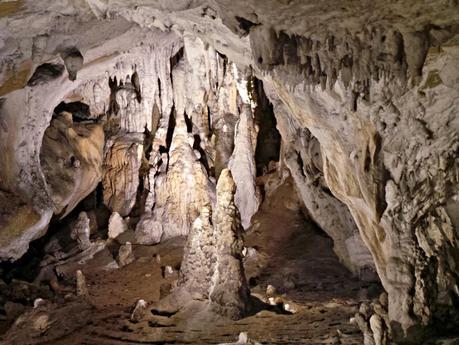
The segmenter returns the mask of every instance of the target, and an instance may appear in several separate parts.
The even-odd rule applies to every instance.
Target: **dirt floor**
[[[253,225],[246,235],[247,252],[245,266],[252,293],[256,297],[269,303],[266,293],[267,286],[271,285],[277,289],[273,296],[278,305],[269,307],[239,321],[220,319],[203,319],[189,312],[169,315],[150,315],[141,322],[130,322],[130,314],[137,300],[143,299],[151,305],[168,294],[176,279],[181,259],[184,239],[174,239],[156,246],[146,246],[134,245],[135,262],[124,267],[109,271],[97,270],[111,260],[107,251],[103,251],[80,267],[86,276],[89,293],[88,302],[83,302],[77,297],[68,296],[48,309],[53,311],[42,317],[48,318],[40,332],[29,332],[27,327],[17,321],[10,331],[4,335],[2,344],[15,345],[35,344],[66,345],[80,344],[103,345],[134,344],[214,344],[235,342],[240,332],[248,332],[250,338],[263,344],[349,344],[361,345],[363,341],[361,334],[356,327],[349,324],[349,320],[356,311],[359,295],[364,284],[355,279],[339,261],[332,249],[332,241],[303,216],[296,198],[291,181],[287,180],[264,204],[253,220]],[[164,277],[164,266],[173,266],[175,273]],[[128,240],[132,234],[126,233],[119,238],[120,242]],[[39,319],[38,311],[32,311],[34,320]],[[288,313],[283,310],[288,309],[295,313]]]

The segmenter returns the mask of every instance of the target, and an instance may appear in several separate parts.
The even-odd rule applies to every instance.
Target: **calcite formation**
[[[135,259],[132,249],[132,244],[129,242],[127,242],[119,248],[118,256],[117,257],[117,261],[120,267],[122,267],[128,265],[134,261]]]
[[[108,228],[108,238],[113,239],[114,239],[126,231],[127,231],[128,227],[128,226],[125,221],[120,215],[119,213],[115,212],[113,212],[109,219]]]
[[[104,142],[104,134],[101,124],[86,124],[74,123],[70,113],[62,113],[52,120],[50,126],[45,131],[40,154],[40,163],[47,185],[48,192],[53,202],[55,213],[65,217],[78,203],[94,190],[101,178],[102,168],[102,153]]]
[[[209,294],[210,301],[215,305],[218,312],[223,314],[232,318],[240,318],[248,311],[249,301],[249,292],[242,264],[242,258],[243,242],[241,237],[242,232],[239,213],[234,200],[236,190],[236,186],[229,170],[224,169],[221,174],[217,186],[217,201],[215,211],[213,218],[214,234],[215,261]]]
[[[138,189],[139,181],[139,172],[143,155],[143,135],[133,134],[112,138],[106,143],[103,167],[104,174],[102,180],[103,185],[104,203],[108,208],[122,216],[128,216],[134,206]]]
[[[234,202],[236,186],[229,170],[225,169],[221,172],[217,187],[217,201],[212,213],[210,205],[203,206],[200,215],[194,222],[187,241],[180,273],[179,288],[175,293],[179,296],[186,294],[197,300],[209,300],[212,310],[227,317],[237,319],[245,315],[249,309],[250,301],[250,295],[244,272],[242,261],[243,242],[241,236],[243,231],[239,213]]]
[[[212,221],[212,210],[210,205],[205,205],[201,210],[199,217],[193,223],[188,236],[180,271],[180,276],[179,285],[184,287],[190,294],[194,298],[208,299],[212,280],[212,276],[215,265],[215,246],[214,229]]]
[[[73,226],[71,234],[71,238],[77,241],[80,250],[84,250],[88,249],[91,245],[90,238],[90,227],[89,225],[90,221],[86,213],[87,212],[81,212],[79,215],[77,220]]]
[[[252,217],[257,210],[263,194],[256,184],[257,170],[262,172],[268,165],[257,160],[257,136],[262,134],[256,115],[258,93],[252,79],[262,81],[282,138],[279,155],[279,169],[289,168],[307,213],[333,240],[335,251],[345,265],[356,273],[374,267],[388,296],[387,320],[369,315],[364,324],[372,331],[372,341],[383,342],[386,325],[393,339],[420,344],[427,329],[448,331],[457,327],[459,198],[458,45],[458,14],[456,1],[308,1],[214,0],[173,1],[99,0],[51,2],[26,0],[0,13],[0,162],[0,257],[4,260],[21,258],[31,241],[44,235],[52,217],[66,217],[102,181],[103,203],[112,211],[137,218],[136,240],[150,244],[210,227],[210,219],[202,209],[213,209],[212,217],[225,223],[211,222],[215,233],[236,228],[233,205],[229,201],[224,208],[215,197],[217,179],[223,186],[228,166],[236,187],[234,203],[241,215],[243,227],[250,228]],[[226,249],[234,243],[236,250],[224,260],[237,274],[238,239],[222,236],[226,239],[212,245]],[[211,299],[222,302],[227,298],[213,279]],[[83,116],[68,110],[75,102],[89,111]],[[63,101],[67,107],[65,111],[54,111]],[[206,251],[196,252],[196,258],[207,257]],[[207,278],[190,285],[208,284]],[[243,287],[230,285],[234,291]]]

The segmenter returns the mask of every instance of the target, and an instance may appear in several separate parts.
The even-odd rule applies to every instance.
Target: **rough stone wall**
[[[396,336],[418,336],[415,324],[428,324],[434,317],[449,321],[449,325],[455,324],[454,301],[457,297],[457,274],[452,252],[457,251],[457,240],[451,226],[451,221],[441,214],[447,201],[454,196],[457,186],[455,153],[457,149],[457,128],[454,124],[456,88],[439,83],[437,91],[431,91],[428,87],[433,65],[426,64],[423,77],[413,89],[405,91],[401,98],[387,87],[391,78],[374,81],[369,98],[372,102],[357,101],[357,108],[346,97],[346,86],[338,81],[330,92],[318,87],[296,87],[292,91],[279,83],[286,72],[272,72],[271,81],[296,118],[307,127],[320,142],[324,159],[324,173],[326,184],[337,197],[348,206],[359,228],[362,237],[372,253],[378,272],[389,295],[389,313]],[[437,64],[443,59],[447,61],[452,58],[447,51],[442,54],[437,54],[433,48],[428,63]],[[435,113],[439,122],[443,119],[443,126],[438,126],[431,117]],[[436,255],[432,255],[432,246],[436,249]],[[431,271],[432,265],[438,268],[435,272]],[[428,219],[436,219],[434,226]],[[442,235],[435,234],[440,227]],[[332,120],[326,121],[331,116],[336,116]],[[442,257],[438,263],[436,257]],[[430,175],[430,168],[435,175]],[[382,88],[384,96],[379,93]]]
[[[322,150],[319,143],[306,128],[302,128],[296,120],[291,117],[285,106],[272,91],[268,89],[268,96],[273,100],[275,113],[279,129],[283,139],[282,147],[283,161],[290,171],[308,214],[333,240],[334,251],[343,263],[355,274],[359,274],[361,270],[374,267],[374,263],[369,251],[360,236],[359,231],[347,207],[332,194],[324,178]]]
[[[53,203],[55,213],[62,217],[69,213],[75,206],[95,189],[101,177],[104,140],[103,126],[99,124],[83,124],[73,123],[71,113],[61,113],[51,121],[50,125],[45,131],[40,154],[40,162],[48,188],[48,192]]]

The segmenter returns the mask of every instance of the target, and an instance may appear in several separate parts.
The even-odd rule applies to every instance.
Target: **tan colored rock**
[[[236,319],[240,318],[248,312],[250,294],[247,284],[242,263],[242,253],[243,245],[241,236],[243,230],[240,224],[239,214],[234,203],[235,185],[229,169],[223,169],[217,187],[217,200],[215,208],[215,213],[211,214],[210,206],[206,206],[202,209],[201,214],[195,221],[186,242],[177,289],[169,296],[160,302],[163,307],[176,309],[190,304],[193,300],[206,301],[212,311],[229,318]]]
[[[119,267],[122,267],[128,265],[134,261],[135,259],[134,255],[132,251],[132,244],[129,242],[127,242],[119,248],[119,250],[117,260]]]
[[[330,193],[326,192],[328,188],[324,179],[321,146],[317,139],[306,129],[300,129],[300,125],[294,121],[290,120],[284,105],[274,99],[275,110],[279,129],[284,139],[284,161],[289,169],[308,214],[333,240],[334,251],[346,267],[357,275],[366,267],[374,267],[373,258],[361,238],[356,224],[346,206]]]
[[[370,317],[369,321],[370,327],[373,333],[373,334],[375,345],[385,345],[387,344],[386,337],[386,333],[384,329],[384,325],[383,321],[379,315],[375,314],[374,314]]]
[[[45,233],[53,213],[51,209],[44,212],[37,208],[37,205],[33,205],[20,199],[17,195],[0,191],[0,207],[1,211],[0,218],[0,258],[5,260],[10,259],[18,259],[27,251],[30,242]]]
[[[88,249],[91,245],[90,238],[90,221],[86,213],[87,212],[80,212],[77,221],[73,224],[71,234],[71,238],[77,241],[80,250],[84,250]]]
[[[212,221],[211,207],[208,205],[202,208],[200,215],[193,223],[193,225],[188,235],[180,270],[179,286],[183,286],[190,294],[194,296],[198,295],[207,300],[210,289],[212,274],[214,267],[213,257],[215,257],[214,240],[214,231]]]
[[[209,297],[218,312],[232,318],[241,318],[247,311],[250,294],[246,280],[242,263],[242,253],[243,247],[242,230],[239,213],[234,202],[234,196],[236,192],[236,186],[228,169],[224,169],[219,178],[217,185],[217,203],[212,217],[214,229],[214,236],[216,255],[216,260]]]
[[[40,154],[41,164],[49,192],[53,201],[55,213],[65,216],[83,199],[95,189],[101,178],[102,166],[102,159],[104,140],[104,133],[101,124],[91,124],[73,123],[70,113],[63,113],[52,120],[50,125],[45,132]]]
[[[182,235],[187,235],[192,223],[197,217],[202,206],[211,202],[211,183],[204,168],[201,163],[197,161],[192,148],[189,143],[189,135],[186,131],[184,120],[182,125],[177,119],[177,125],[175,129],[169,154],[169,161],[162,164],[168,164],[168,170],[155,178],[155,208],[143,217],[136,228],[136,238],[141,243],[156,243],[160,240]]]
[[[128,227],[126,223],[122,217],[117,212],[113,212],[111,216],[110,216],[108,228],[108,238],[113,239],[114,239],[124,232],[128,229]]]
[[[129,134],[118,137],[112,138],[106,143],[104,162],[103,167],[104,171],[103,178],[103,188],[104,202],[107,207],[113,211],[124,217],[130,213],[135,203],[139,181],[139,171],[143,154],[143,135],[137,134]]]
[[[88,290],[85,276],[81,270],[77,270],[76,273],[76,292],[77,296],[86,297],[88,296]]]

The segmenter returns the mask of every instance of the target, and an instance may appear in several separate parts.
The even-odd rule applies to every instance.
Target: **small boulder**
[[[113,239],[117,238],[118,236],[126,231],[127,231],[128,227],[126,223],[122,217],[120,216],[118,212],[113,212],[111,216],[110,216],[108,228],[108,238]]]
[[[252,345],[262,345],[258,342],[254,341],[249,338],[247,332],[241,332],[239,335],[237,342],[233,343],[222,343],[218,345],[245,345],[243,344]]]
[[[144,316],[148,305],[146,301],[142,299],[141,299],[137,301],[135,306],[131,314],[130,319],[131,321],[136,323],[140,321]]]
[[[46,300],[45,300],[41,298],[38,298],[34,300],[33,308],[36,309],[46,304]]]
[[[165,266],[163,269],[163,275],[165,279],[174,278],[176,278],[178,274],[171,266]]]
[[[127,242],[119,248],[118,256],[117,260],[120,267],[126,266],[127,265],[133,262],[135,258],[132,251],[132,244],[129,242]]]
[[[266,291],[266,295],[269,296],[273,296],[275,295],[277,291],[275,287],[272,285],[268,285]]]

